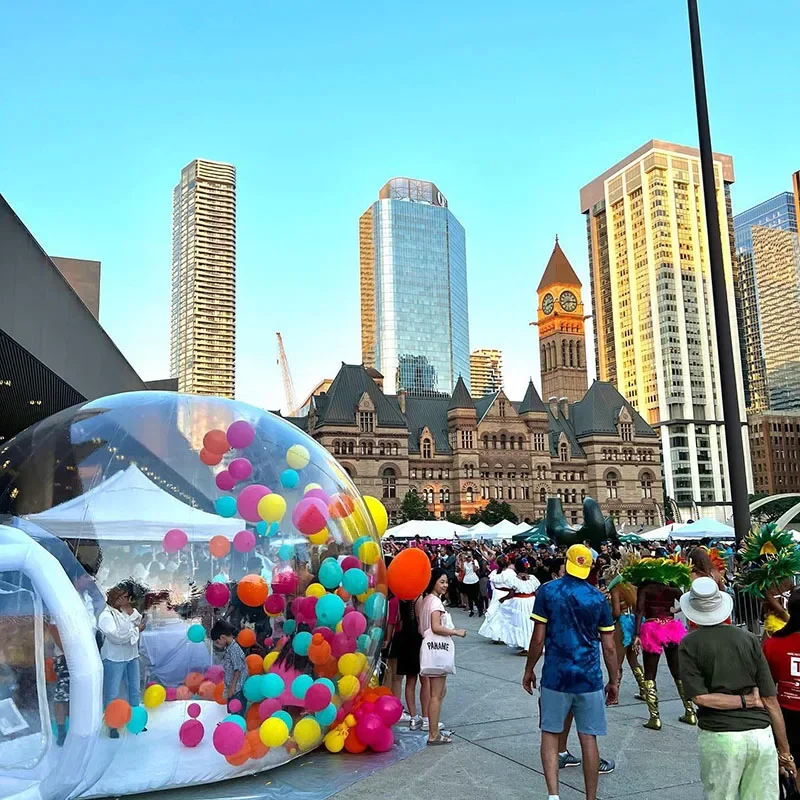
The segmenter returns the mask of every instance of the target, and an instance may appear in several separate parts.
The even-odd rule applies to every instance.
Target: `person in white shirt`
[[[132,608],[129,590],[124,583],[110,589],[107,595],[107,607],[101,612],[98,622],[98,627],[104,638],[101,654],[104,670],[104,684],[103,697],[104,707],[119,696],[121,683],[124,676],[127,686],[127,700],[133,708],[141,703],[140,684],[139,651],[138,646],[140,633],[145,629],[145,622],[138,610]],[[117,738],[119,733],[115,730],[111,730],[111,738]]]

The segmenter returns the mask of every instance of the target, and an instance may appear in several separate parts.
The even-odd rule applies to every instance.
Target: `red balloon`
[[[366,749],[367,745],[361,742],[356,734],[355,729],[350,729],[350,730],[344,744],[344,749],[351,754],[356,754],[363,753]]]
[[[199,456],[202,463],[211,466],[216,466],[222,461],[222,454],[213,453],[204,448],[200,452]]]
[[[228,452],[230,448],[225,431],[220,430],[211,430],[204,436],[203,443],[203,448],[210,453],[217,454],[221,456]]]
[[[388,586],[395,596],[402,600],[413,600],[423,593],[427,587],[431,577],[431,563],[423,551],[417,548],[409,548],[400,552],[392,561],[388,569]]]

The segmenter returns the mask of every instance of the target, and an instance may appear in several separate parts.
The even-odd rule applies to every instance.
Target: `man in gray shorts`
[[[597,589],[586,582],[593,560],[591,551],[583,545],[574,545],[568,549],[565,576],[542,585],[537,595],[532,615],[535,624],[522,683],[525,690],[531,695],[536,685],[534,669],[544,650],[545,658],[541,681],[540,704],[541,757],[550,800],[558,800],[559,738],[568,722],[569,714],[573,715],[581,746],[584,778],[587,800],[596,800],[600,760],[596,737],[606,734],[605,703],[617,699],[619,678],[613,635],[615,630],[609,603]],[[604,690],[598,643],[601,643],[609,680]],[[613,762],[606,762],[605,772],[613,771]]]

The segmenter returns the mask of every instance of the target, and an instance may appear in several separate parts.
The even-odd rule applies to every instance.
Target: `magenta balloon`
[[[274,593],[268,597],[264,605],[265,610],[270,614],[277,614],[282,613],[285,609],[285,599],[279,594]],[[274,592],[274,585],[273,590]]]
[[[334,631],[329,628],[324,626],[321,626],[314,629],[312,633],[318,633],[322,635],[324,640],[330,644],[332,642],[335,635]]]
[[[274,594],[290,595],[295,593],[298,585],[299,579],[296,573],[292,570],[282,570],[273,577],[272,590]]]
[[[253,484],[244,488],[239,494],[237,498],[237,509],[241,517],[249,522],[257,523],[261,521],[257,508],[259,501],[266,495],[272,493],[267,487],[259,484]]]
[[[188,706],[187,711],[188,715],[192,718],[196,718],[200,716],[201,712],[201,706],[197,703],[192,703]]]
[[[246,458],[241,457],[231,461],[228,467],[228,471],[230,474],[237,482],[247,480],[252,474],[253,469],[250,461]]]
[[[218,608],[225,606],[228,602],[230,598],[230,591],[228,586],[223,583],[213,582],[206,587],[205,594],[206,599],[210,606]]]
[[[228,709],[231,714],[237,714],[242,711],[242,704],[240,700],[236,698],[234,698],[229,701],[228,705]]]
[[[224,668],[220,665],[213,665],[207,669],[205,675],[205,679],[213,682],[218,683],[224,679]]]
[[[297,597],[292,600],[291,607],[292,616],[296,617],[300,614],[302,614],[303,608],[303,597]]]
[[[189,719],[182,723],[179,732],[179,739],[184,746],[192,748],[198,746],[203,739],[205,733],[203,724],[199,720],[193,719]]]
[[[215,481],[217,488],[226,492],[232,490],[237,482],[228,470],[223,470],[217,474]]]
[[[322,500],[327,506],[330,502],[330,496],[321,489],[314,489],[304,494],[304,498],[316,498]]]
[[[344,573],[351,568],[361,569],[362,565],[359,559],[352,555],[344,558],[340,565]]]
[[[371,749],[376,752],[381,753],[390,751],[394,743],[394,738],[393,733],[390,727],[383,727],[373,736],[373,740],[370,744]]]
[[[304,705],[307,711],[312,712],[320,711],[326,708],[330,704],[332,697],[332,693],[327,685],[320,683],[314,683],[307,691],[304,700]]]
[[[362,613],[355,611],[345,615],[342,621],[343,632],[350,638],[355,640],[366,631],[367,623],[366,619]]]
[[[227,440],[231,447],[237,449],[242,449],[248,447],[253,441],[255,437],[255,431],[248,421],[240,420],[231,424],[227,430]]]
[[[367,713],[360,716],[355,727],[355,731],[358,738],[362,743],[372,746],[372,744],[380,734],[381,729],[386,728],[380,717],[373,713]]]
[[[270,698],[261,702],[259,706],[259,715],[261,720],[263,721],[269,718],[272,714],[281,709],[282,705],[280,698]]]
[[[352,638],[344,632],[336,633],[331,644],[332,655],[337,659],[346,654],[355,652],[357,645],[355,638]]]
[[[401,701],[393,696],[381,696],[375,702],[375,709],[376,713],[386,725],[390,727],[398,722],[402,715],[403,707]]]
[[[292,521],[295,527],[301,533],[308,536],[316,534],[323,530],[327,522],[329,514],[327,504],[318,498],[311,497],[309,498],[304,498],[297,503],[292,513]]]
[[[228,756],[232,756],[239,752],[243,746],[245,741],[245,733],[239,725],[234,722],[223,722],[216,726],[212,739],[214,747],[221,755]]]
[[[186,533],[179,529],[168,530],[163,539],[163,547],[166,553],[171,553],[179,551],[187,544],[188,538]]]
[[[166,701],[173,702],[177,700],[177,687],[166,687]]]
[[[244,553],[248,552],[254,549],[256,544],[256,539],[254,534],[251,531],[245,530],[240,531],[234,536],[233,543],[234,548],[237,552]]]

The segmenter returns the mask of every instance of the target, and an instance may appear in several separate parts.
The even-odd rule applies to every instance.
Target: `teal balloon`
[[[146,709],[142,706],[132,707],[131,718],[126,727],[129,732],[135,735],[139,734],[146,728],[148,721],[148,714]]]
[[[303,699],[305,696],[307,691],[313,684],[313,678],[309,675],[303,674],[294,679],[291,685],[291,692],[293,696],[299,699]]]
[[[56,738],[58,737],[58,728],[57,724],[54,719],[51,719],[51,728],[53,736]],[[70,725],[70,720],[68,716],[65,721],[65,729],[68,733]]]
[[[315,609],[318,625],[333,628],[342,620],[344,613],[345,605],[342,599],[334,594],[326,594],[318,599]]]
[[[262,520],[261,522],[257,523],[255,527],[256,533],[259,537],[263,537],[267,535],[268,527],[267,522]]]
[[[366,652],[370,645],[371,639],[367,634],[363,634],[357,637],[357,645],[358,649],[362,652]]]
[[[246,699],[251,702],[260,702],[266,698],[262,681],[263,675],[254,675],[247,678],[243,685],[243,692]]]
[[[231,496],[218,497],[215,503],[215,508],[218,515],[227,518],[233,517],[236,513],[237,508],[236,499]]]
[[[280,480],[281,484],[284,488],[291,489],[296,488],[299,482],[299,475],[294,469],[287,469],[281,473]]]
[[[288,730],[291,732],[293,726],[293,722],[292,718],[288,712],[281,710],[274,712],[270,717],[280,719],[286,724]]]
[[[370,638],[374,641],[378,643],[382,641],[384,634],[382,628],[378,627],[373,627],[370,631]]]
[[[301,656],[307,656],[312,640],[312,633],[305,631],[299,633],[294,637],[292,645],[295,653]]]
[[[277,698],[282,694],[285,688],[284,680],[278,674],[272,673],[268,673],[268,674],[261,676],[261,683],[262,689],[266,698]]]
[[[277,535],[279,532],[279,524],[280,523],[276,522],[271,523],[267,532],[267,536],[270,537]]]
[[[336,687],[333,682],[329,679],[325,678],[320,678],[315,681],[315,683],[324,685],[328,687],[331,691],[332,695],[336,693]]]
[[[364,606],[364,612],[369,620],[374,620],[379,619],[385,615],[386,607],[386,601],[385,596],[377,592],[368,597]]]
[[[337,713],[336,707],[332,702],[324,709],[314,714],[314,717],[321,726],[330,726],[335,721]]]
[[[283,544],[279,549],[278,554],[280,560],[284,561],[288,561],[292,559],[294,555],[294,550],[293,546],[288,544]]]
[[[296,628],[296,624],[295,620],[291,619],[287,620],[283,623],[283,630],[284,634],[289,635],[289,636],[293,634]]]
[[[338,588],[342,582],[343,576],[343,570],[335,558],[329,557],[324,560],[320,566],[318,574],[318,581],[326,588],[332,590]]]
[[[368,576],[362,569],[356,568],[352,568],[345,571],[342,581],[342,585],[346,592],[354,596],[360,595],[367,591],[369,583]]]
[[[213,578],[212,582],[217,583],[223,583],[227,584],[228,583],[228,579],[227,578],[224,574],[221,573],[219,574]]]
[[[187,638],[194,643],[200,643],[204,641],[206,637],[206,632],[204,628],[201,624],[192,624],[187,631]]]
[[[223,718],[222,722],[232,722],[238,725],[243,731],[247,732],[247,727],[245,719],[241,716],[237,714],[229,714]]]

